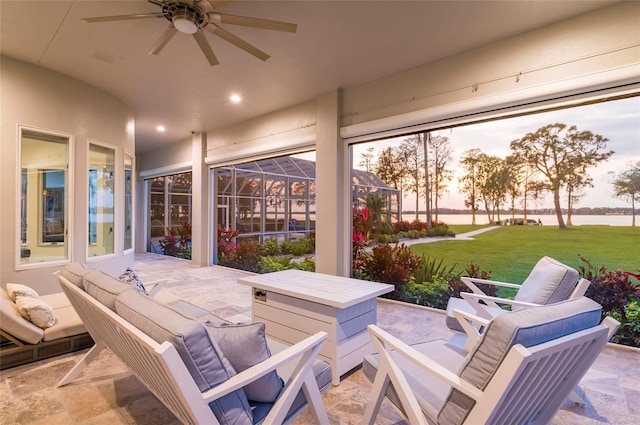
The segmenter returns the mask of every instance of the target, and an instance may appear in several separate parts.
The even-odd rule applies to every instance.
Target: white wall
[[[29,284],[40,293],[45,294],[60,291],[51,273],[61,267],[46,266],[16,271],[17,226],[18,220],[17,178],[19,173],[18,154],[19,144],[18,125],[23,125],[46,131],[54,131],[72,134],[75,142],[72,154],[73,162],[74,190],[69,205],[73,212],[71,251],[67,253],[72,261],[86,261],[87,253],[88,139],[97,140],[116,147],[119,160],[115,173],[123,173],[122,156],[124,151],[135,153],[133,113],[124,103],[108,93],[64,75],[2,56],[0,63],[1,105],[1,125],[0,162],[3,180],[0,186],[0,238],[3,242],[0,249],[0,281],[3,286],[8,282],[13,282]],[[122,256],[122,235],[120,235],[116,256],[90,262],[91,266],[113,273],[118,273],[133,265],[133,255]],[[124,198],[124,179],[120,178],[116,208],[121,211]]]

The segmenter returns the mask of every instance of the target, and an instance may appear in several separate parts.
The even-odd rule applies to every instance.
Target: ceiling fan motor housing
[[[208,16],[197,8],[181,3],[168,3],[163,5],[163,10],[162,12],[166,19],[170,21],[177,30],[183,33],[193,34],[208,24]]]

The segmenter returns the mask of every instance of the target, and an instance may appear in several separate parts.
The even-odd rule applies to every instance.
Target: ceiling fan
[[[251,17],[234,15],[223,13],[217,10],[235,0],[147,0],[160,7],[162,11],[146,13],[86,18],[82,18],[87,22],[91,23],[112,21],[153,18],[165,18],[170,22],[169,26],[152,47],[148,54],[157,55],[178,31],[179,32],[192,35],[211,66],[218,65],[219,61],[210,46],[203,31],[208,31],[265,62],[270,56],[269,55],[223,28],[220,24],[236,25],[255,28],[295,33],[297,29],[297,24]]]

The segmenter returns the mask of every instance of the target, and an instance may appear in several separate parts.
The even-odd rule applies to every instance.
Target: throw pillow
[[[22,297],[39,298],[39,296],[37,292],[31,288],[25,285],[12,283],[7,283],[6,289],[9,296],[16,303],[16,298],[22,296]]]
[[[149,295],[144,285],[140,279],[137,275],[131,268],[127,268],[124,273],[119,276],[118,279],[124,282],[132,284],[138,292],[144,295]]]
[[[209,321],[205,324],[224,355],[238,373],[255,365],[269,358],[271,354],[266,341],[264,323],[239,324],[219,323]],[[283,380],[278,376],[277,371],[273,371],[244,387],[248,399],[257,402],[274,402],[279,395],[284,385]]]
[[[39,298],[34,298],[26,296],[18,296],[16,299],[16,306],[21,315],[36,326],[43,329],[49,328],[57,323],[57,319],[53,308]]]

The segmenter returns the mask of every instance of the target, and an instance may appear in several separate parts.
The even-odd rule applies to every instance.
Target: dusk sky
[[[628,203],[612,196],[611,172],[617,173],[630,167],[631,163],[640,160],[640,96],[632,98],[561,110],[465,126],[435,132],[431,134],[449,137],[453,154],[449,166],[455,173],[450,185],[450,190],[439,200],[439,207],[464,209],[464,196],[458,193],[458,180],[461,175],[459,164],[463,152],[468,149],[478,148],[486,154],[498,156],[503,158],[511,153],[509,143],[548,124],[562,123],[568,126],[575,125],[579,131],[590,131],[608,138],[607,150],[613,150],[614,154],[608,160],[589,170],[595,187],[584,189],[585,196],[574,207],[630,207]],[[403,137],[389,140],[361,144],[354,146],[354,164],[360,163],[364,152],[371,146],[376,146],[376,155],[383,148],[390,146],[397,146]],[[404,209],[413,209],[415,199],[412,194],[403,199]],[[552,208],[553,204],[551,194],[546,194],[543,202],[536,207]],[[562,199],[563,207],[567,200]]]

